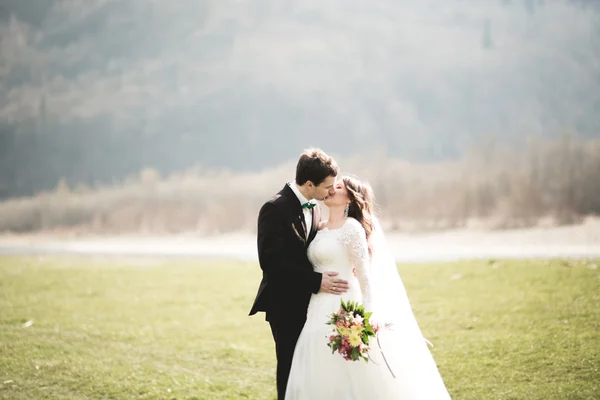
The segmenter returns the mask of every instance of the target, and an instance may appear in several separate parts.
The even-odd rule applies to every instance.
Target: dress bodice
[[[365,230],[356,219],[348,218],[340,228],[334,229],[324,228],[318,232],[308,249],[308,256],[316,272],[339,272],[336,277],[348,281],[350,290],[340,296],[326,293],[318,293],[314,295],[309,306],[309,312],[317,307],[333,298],[335,302],[334,307],[339,307],[340,297],[345,300],[353,300],[364,304],[365,308],[369,309],[371,294],[369,288],[369,256]]]
[[[327,228],[320,230],[308,248],[308,256],[316,272],[334,271],[339,273],[340,278],[344,279],[348,279],[353,276],[352,272],[353,268],[347,249],[342,240],[346,231],[345,226],[331,230]]]

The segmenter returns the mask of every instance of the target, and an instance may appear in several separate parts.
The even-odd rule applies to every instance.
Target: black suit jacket
[[[311,231],[307,239],[305,222],[302,208],[298,198],[287,184],[280,192],[262,206],[258,218],[257,246],[260,266],[263,272],[263,276],[250,315],[261,311],[266,313],[266,319],[274,325],[291,324],[301,324],[305,323],[308,304],[312,293],[318,293],[321,284],[322,274],[314,271],[307,255],[307,248],[316,235],[321,214],[320,209],[318,205],[313,208],[313,217]]]

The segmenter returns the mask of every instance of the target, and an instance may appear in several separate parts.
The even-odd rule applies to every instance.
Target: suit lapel
[[[310,235],[307,242],[307,247],[310,243],[315,238],[317,231],[318,233],[318,227],[319,223],[321,220],[321,210],[319,205],[317,204],[312,210],[312,223]]]
[[[305,220],[304,213],[301,211],[296,220],[297,222],[298,234],[306,244],[307,239],[306,230],[306,224]]]
[[[303,211],[301,205],[296,196],[287,183],[280,193],[283,197],[284,196],[287,200],[288,209],[290,213],[292,221],[292,228],[297,237],[302,241],[305,246],[307,245],[306,225],[305,223]]]

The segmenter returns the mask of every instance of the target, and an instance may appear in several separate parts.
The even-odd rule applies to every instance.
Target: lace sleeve
[[[364,306],[367,311],[373,311],[371,284],[370,286],[370,259],[365,231],[361,224],[356,219],[349,219],[343,229],[340,239],[347,249],[351,263],[356,272],[356,276],[360,284]]]

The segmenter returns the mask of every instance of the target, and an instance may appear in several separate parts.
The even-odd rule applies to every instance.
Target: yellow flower
[[[351,332],[349,328],[343,327],[338,327],[337,329],[340,334],[344,336],[347,336],[351,334]]]
[[[352,326],[350,329],[352,334],[360,335],[363,331],[363,327],[359,326]]]
[[[354,347],[358,347],[362,342],[359,335],[354,333],[351,333],[349,336],[349,341],[350,345]]]

